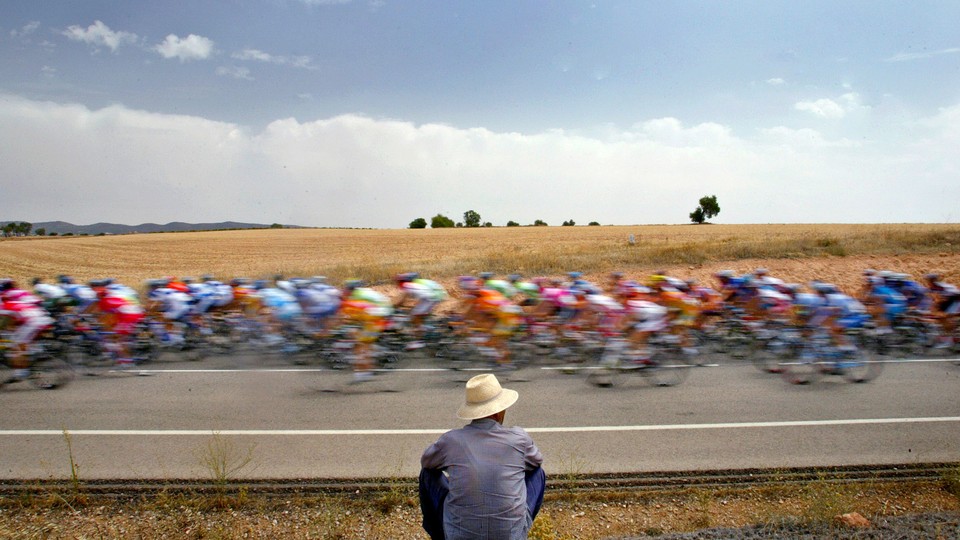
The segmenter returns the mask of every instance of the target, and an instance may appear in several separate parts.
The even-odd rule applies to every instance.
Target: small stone
[[[869,528],[872,524],[866,519],[867,518],[856,512],[836,516],[835,521],[848,527],[855,528]]]

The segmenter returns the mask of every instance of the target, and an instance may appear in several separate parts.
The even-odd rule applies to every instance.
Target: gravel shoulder
[[[550,491],[529,538],[537,539],[617,539],[658,537],[674,539],[763,538],[960,538],[960,498],[950,492],[945,481],[910,482],[841,484],[814,482],[797,486],[719,490],[715,489],[577,494]],[[0,497],[0,538],[147,538],[271,538],[404,539],[427,538],[420,528],[420,514],[415,495],[408,487],[391,492],[368,497],[360,493],[349,496],[265,498],[241,493],[218,497],[166,492],[136,499],[88,497],[81,493],[56,492],[39,489],[34,493]],[[856,511],[871,523],[868,528],[851,528],[835,521],[835,516]]]

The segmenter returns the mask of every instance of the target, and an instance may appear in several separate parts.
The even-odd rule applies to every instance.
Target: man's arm
[[[522,428],[518,428],[526,439],[525,453],[524,458],[525,468],[528,472],[541,466],[543,459],[541,452],[532,439]]]
[[[441,442],[442,438],[429,446],[424,452],[421,457],[421,467],[425,469],[440,469],[444,468],[444,454]]]

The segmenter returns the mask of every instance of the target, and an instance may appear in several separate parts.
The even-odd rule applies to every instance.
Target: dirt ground
[[[891,517],[923,515],[913,519],[947,526],[945,538],[955,538],[960,511],[960,499],[948,492],[939,481],[911,483],[838,485],[821,483],[782,488],[734,490],[691,490],[676,492],[618,493],[589,496],[549,493],[529,538],[536,540],[575,540],[608,539],[698,531],[713,528],[733,529],[754,524],[789,525],[793,528],[816,526],[838,539],[843,526],[834,523],[835,516],[856,511],[874,524]],[[69,501],[65,498],[0,505],[0,538],[80,539],[85,538],[136,538],[148,540],[172,538],[210,539],[245,538],[427,539],[420,526],[421,515],[413,492],[396,493],[387,500],[283,500],[266,503],[252,499],[238,505],[232,503],[223,508],[204,508],[201,501],[168,495],[138,502]],[[726,531],[721,538],[737,538],[736,532]]]
[[[730,263],[714,263],[698,266],[676,266],[663,269],[669,274],[681,278],[693,278],[702,283],[716,285],[714,274],[719,271],[728,269],[740,274],[754,271],[758,268],[766,268],[772,276],[782,279],[788,283],[808,284],[813,279],[832,283],[849,293],[854,293],[863,283],[862,275],[865,269],[886,270],[910,274],[915,280],[921,280],[925,274],[932,272],[940,273],[946,281],[955,283],[960,281],[960,253],[940,253],[934,254],[874,255],[791,259],[748,259]],[[632,279],[644,280],[653,270],[635,269],[624,272]],[[604,276],[590,276],[598,282],[602,282]]]

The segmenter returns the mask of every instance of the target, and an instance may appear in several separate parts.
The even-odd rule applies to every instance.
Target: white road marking
[[[345,371],[322,367],[312,368],[306,367],[302,368],[231,368],[219,369],[209,368],[179,369],[175,368],[167,369],[130,369],[125,371],[146,374],[170,374],[255,373],[304,373]],[[898,359],[874,360],[870,362],[892,364],[905,363],[955,363],[960,362],[960,358],[924,358],[922,359]],[[385,372],[440,372],[453,371],[448,368],[435,367],[431,368],[409,368],[381,369],[377,371]],[[591,366],[575,365],[568,366],[542,366],[536,369],[547,371],[580,370],[589,368]],[[725,367],[725,364],[709,363],[689,367],[707,367],[712,368]],[[484,371],[488,368],[477,367],[463,369],[460,371]],[[731,365],[742,366],[749,363],[729,364]]]
[[[338,429],[302,430],[130,430],[83,429],[74,430],[0,430],[0,436],[64,436],[66,432],[71,436],[208,436],[212,435],[235,436],[339,436],[362,435],[438,435],[444,433],[449,429]],[[960,422],[960,417],[932,417],[822,420],[753,422],[698,424],[611,426],[525,427],[526,432],[535,433],[624,432],[729,429],[782,428],[887,424],[950,423]]]
[[[194,373],[334,373],[346,370],[341,370],[319,367],[317,368],[236,368],[214,369],[210,368],[184,369],[136,369],[126,370],[132,373],[155,374],[169,373],[173,374]],[[880,364],[920,364],[929,363],[933,364],[951,362],[960,362],[958,358],[904,358],[906,359],[876,360],[871,361]],[[435,373],[445,371],[454,371],[449,368],[437,367],[433,368],[401,368],[376,370],[388,373],[394,371],[401,373]],[[592,366],[573,365],[571,366],[543,366],[536,368],[545,371],[557,371],[590,369]],[[724,364],[702,364],[689,367],[707,367],[711,368],[724,367]],[[487,368],[476,367],[478,368],[467,368],[459,371],[487,371]]]

